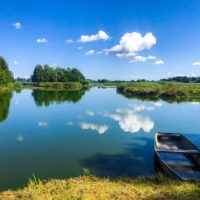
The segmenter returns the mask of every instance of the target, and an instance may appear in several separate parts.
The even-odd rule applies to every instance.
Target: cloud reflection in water
[[[82,129],[88,129],[96,131],[100,134],[102,134],[106,132],[109,128],[107,125],[99,125],[91,123],[82,122],[80,125]]]
[[[132,104],[133,109],[132,110],[128,109],[118,109],[113,113],[107,112],[105,113],[105,117],[108,117],[114,120],[119,122],[119,125],[122,130],[126,132],[136,133],[142,129],[145,132],[149,133],[154,127],[154,121],[152,121],[149,117],[138,114],[138,111],[145,110],[151,111],[153,110],[151,107],[139,106],[138,107],[134,105],[134,107]]]

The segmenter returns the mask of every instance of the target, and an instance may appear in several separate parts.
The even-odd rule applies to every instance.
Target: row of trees
[[[84,76],[78,69],[74,68],[69,68],[65,69],[58,67],[54,69],[48,65],[43,65],[45,66],[40,65],[36,65],[32,76],[31,77],[32,81],[35,82],[81,82],[85,81],[85,77]]]
[[[159,81],[174,81],[178,82],[191,83],[200,83],[200,77],[193,77],[181,76],[178,76],[174,77],[166,79],[162,79]]]
[[[200,83],[200,77],[195,77],[179,76],[175,76],[177,77],[173,77],[165,79],[160,79],[159,81],[163,82],[164,81],[170,81],[168,82],[173,81],[187,83]],[[158,82],[153,80],[151,81],[145,79],[131,80],[130,81],[118,80],[111,81],[106,79],[98,79],[97,81],[93,81],[93,82],[104,83],[116,83],[131,82]]]
[[[0,86],[5,86],[9,83],[13,82],[14,79],[13,78],[12,72],[10,71],[9,70],[8,65],[4,58],[2,57],[0,57]]]

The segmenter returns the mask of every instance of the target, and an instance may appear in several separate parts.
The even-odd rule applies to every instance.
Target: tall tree
[[[44,80],[44,74],[42,65],[36,65],[36,66],[33,73],[32,77],[31,77],[33,82],[43,82]]]
[[[13,82],[13,76],[11,71],[9,71],[8,65],[4,58],[0,56],[0,86],[2,85],[4,86],[8,84],[9,83]]]

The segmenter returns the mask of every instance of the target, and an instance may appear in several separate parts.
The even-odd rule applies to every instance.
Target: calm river
[[[42,91],[26,89],[21,91],[21,93],[6,93],[0,94],[0,190],[22,187],[27,184],[29,178],[34,174],[42,179],[59,179],[77,176],[82,174],[85,167],[93,174],[108,177],[127,176],[131,177],[155,174],[154,163],[154,135],[156,131],[177,132],[185,133],[197,143],[200,132],[200,104],[195,102],[181,103],[169,103],[162,101],[153,102],[134,99],[128,99],[116,93],[116,89],[112,88],[104,89],[93,88],[88,91],[70,92]]]

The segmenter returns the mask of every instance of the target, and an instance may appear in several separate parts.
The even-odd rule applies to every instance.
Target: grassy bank
[[[143,97],[172,98],[183,98],[196,97],[200,97],[200,84],[198,83],[191,83],[165,82],[142,82],[140,83],[121,84],[117,87],[117,91],[122,94],[123,94],[128,97],[139,97]]]
[[[120,84],[116,83],[111,83],[113,82],[109,83],[96,83],[92,85],[95,86],[96,86],[100,88],[115,88]]]
[[[47,89],[56,89],[61,90],[65,89],[72,90],[79,90],[83,88],[83,84],[79,82],[22,82],[20,83],[22,88],[30,88]]]
[[[21,86],[17,83],[10,83],[8,84],[3,86],[2,84],[0,87],[0,92],[10,91],[19,89]]]
[[[91,176],[84,176],[77,178],[73,178],[65,180],[51,180],[46,182],[42,182],[36,179],[32,180],[26,188],[15,191],[7,191],[0,193],[0,199],[4,200],[8,200],[21,199],[26,200],[30,199],[35,200],[49,200],[56,199],[54,200],[73,199],[82,199],[97,200],[95,199],[103,200],[108,199],[141,200],[151,199],[168,200],[175,200],[179,199],[184,200],[199,200],[200,194],[200,183],[181,182],[160,177],[155,177],[131,179],[127,179],[123,178],[114,180],[99,178]]]

